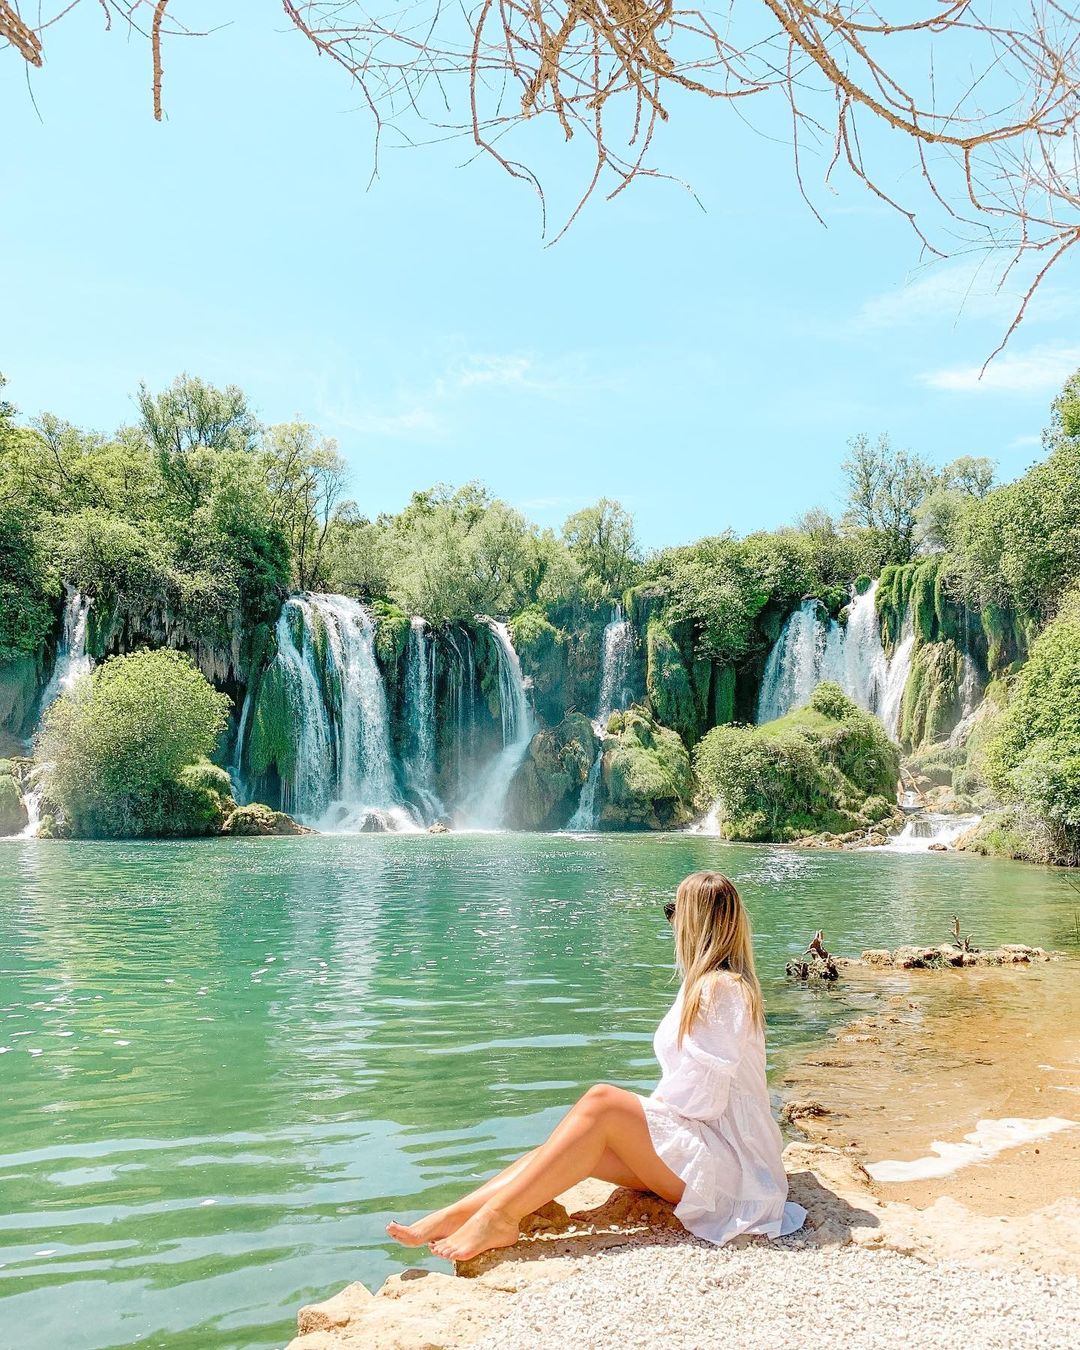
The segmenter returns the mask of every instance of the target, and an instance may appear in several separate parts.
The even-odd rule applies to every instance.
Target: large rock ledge
[[[492,1331],[509,1311],[516,1294],[532,1283],[572,1280],[594,1254],[606,1248],[696,1243],[675,1220],[670,1206],[654,1198],[589,1181],[573,1189],[534,1218],[532,1228],[513,1249],[488,1254],[459,1266],[453,1276],[413,1268],[388,1279],[376,1294],[355,1283],[328,1300],[301,1309],[298,1320],[299,1333],[287,1350],[452,1350],[471,1345]],[[790,1143],[783,1154],[790,1181],[790,1196],[809,1211],[805,1230],[782,1242],[796,1246],[834,1247],[849,1244],[974,1265],[1022,1263],[1049,1272],[1073,1270],[1080,1247],[1080,1201],[1062,1201],[1034,1213],[1005,1219],[977,1214],[945,1196],[926,1209],[879,1199],[871,1192],[869,1175],[851,1154],[822,1144]],[[744,1243],[764,1245],[763,1239],[743,1239]]]

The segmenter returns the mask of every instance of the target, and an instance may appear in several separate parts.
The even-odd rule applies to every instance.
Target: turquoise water
[[[291,1335],[297,1305],[359,1278],[371,1284],[418,1257],[385,1242],[383,1224],[441,1203],[537,1140],[586,1084],[604,1079],[647,1091],[654,1083],[651,1032],[673,994],[670,937],[659,907],[687,871],[719,866],[740,883],[753,914],[774,1053],[821,1035],[846,1010],[842,995],[791,988],[781,979],[784,962],[821,925],[834,951],[945,937],[954,910],[978,940],[1074,945],[1078,897],[1059,872],[955,856],[782,851],[688,836],[373,836],[103,845],[32,841],[0,844],[0,1316],[26,1346],[96,1350],[134,1344],[189,1349],[281,1346]]]

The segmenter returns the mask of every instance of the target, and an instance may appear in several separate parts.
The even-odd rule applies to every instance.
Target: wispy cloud
[[[1034,434],[1016,436],[1009,444],[1009,449],[1015,449],[1039,446],[1043,443],[1040,435]]]
[[[324,406],[322,415],[341,427],[366,435],[394,438],[418,435],[430,437],[440,434],[442,424],[431,408],[415,407],[396,412],[374,412],[354,411],[347,408]]]
[[[475,356],[466,357],[452,377],[459,388],[464,389],[480,386],[521,387],[539,388],[535,375],[534,362],[525,355]]]
[[[362,402],[362,394],[354,389],[324,394],[319,414],[323,420],[363,435],[391,439],[433,439],[447,434],[456,420],[487,397],[504,395],[548,399],[565,399],[618,386],[622,377],[599,372],[584,355],[545,361],[525,352],[505,353],[472,353],[449,358],[425,381],[393,392],[389,398],[381,393],[375,406]]]
[[[858,311],[857,320],[860,327],[871,329],[901,327],[928,321],[986,320],[1004,324],[1012,320],[1022,301],[1023,291],[1012,284],[1001,285],[1000,268],[981,259],[934,266],[897,287],[867,299]],[[1075,307],[1062,292],[1043,287],[1037,294],[1026,317],[1028,322],[1066,317]]]
[[[1043,344],[1021,352],[1008,351],[994,359],[984,373],[979,365],[948,367],[926,372],[919,376],[919,382],[929,388],[955,392],[995,392],[1029,394],[1056,391],[1080,365],[1080,345]]]

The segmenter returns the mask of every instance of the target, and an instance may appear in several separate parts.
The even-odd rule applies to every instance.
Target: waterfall
[[[292,776],[282,782],[282,807],[301,818],[316,819],[325,811],[334,774],[331,729],[315,659],[313,640],[313,606],[310,597],[293,597],[286,601],[276,625],[277,653],[275,660],[287,692],[295,740]],[[294,621],[300,634],[300,647],[294,637]]]
[[[41,807],[49,774],[55,766],[54,762],[48,761],[34,766],[28,777],[23,782],[22,802],[27,814],[27,824],[17,837],[22,838],[33,838],[37,836],[41,821]]]
[[[62,631],[49,681],[42,693],[39,704],[39,716],[45,712],[59,696],[68,691],[78,678],[92,670],[93,662],[86,651],[86,639],[90,602],[81,592],[66,586]]]
[[[889,661],[880,710],[876,709],[888,733],[894,740],[898,737],[903,697],[910,671],[915,641],[914,622],[909,606],[902,623],[900,640]]]
[[[472,639],[467,630],[461,629],[456,633],[450,629],[445,633],[446,641],[455,656],[450,664],[447,679],[447,692],[449,721],[453,729],[454,781],[457,797],[462,798],[469,769],[475,756],[477,687],[475,658]]]
[[[630,683],[633,636],[632,626],[624,617],[621,606],[616,605],[613,617],[604,630],[601,679],[597,710],[592,727],[602,741],[610,715],[617,708],[627,706],[633,698]],[[578,807],[566,826],[566,830],[578,832],[595,830],[597,814],[596,799],[602,765],[603,749],[601,743],[580,796]]]
[[[502,737],[502,748],[490,763],[484,766],[481,785],[466,805],[463,815],[465,823],[478,828],[500,828],[503,822],[509,785],[527,750],[533,734],[533,721],[519,661],[505,624],[484,619],[495,641],[498,663],[499,702]]]
[[[818,683],[835,681],[855,703],[878,716],[892,738],[897,735],[903,693],[910,671],[915,631],[910,613],[905,616],[900,642],[890,659],[885,655],[876,611],[876,581],[864,592],[854,598],[848,609],[845,626],[826,616],[818,600],[809,597],[788,619],[767,660],[758,701],[756,722],[772,721],[807,703]]]
[[[829,679],[839,680],[846,673],[843,663],[843,643],[835,620],[823,620],[820,601],[808,597],[788,619],[767,660],[758,701],[757,722],[772,721],[805,704],[818,684]]]
[[[980,815],[951,815],[929,812],[920,812],[909,816],[902,830],[881,848],[885,850],[899,852],[914,852],[949,849],[961,835],[982,820]]]
[[[341,832],[417,828],[401,801],[391,752],[388,708],[383,680],[374,653],[374,628],[368,613],[356,600],[340,595],[312,593],[289,598],[277,623],[278,655],[276,659],[286,687],[295,729],[295,758],[292,776],[282,785],[283,806],[324,830]]]
[[[436,647],[425,620],[417,615],[411,621],[406,660],[405,717],[407,735],[405,773],[407,786],[418,802],[426,823],[433,823],[446,813],[435,787],[435,715],[434,696],[436,680]]]

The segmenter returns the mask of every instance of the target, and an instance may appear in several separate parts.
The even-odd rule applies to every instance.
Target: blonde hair
[[[745,907],[734,884],[720,872],[700,871],[687,876],[678,887],[672,920],[678,965],[683,977],[683,1000],[678,1037],[680,1045],[699,1015],[717,974],[726,971],[735,977],[744,992],[753,1021],[759,1025],[764,1023],[763,1000],[754,962],[751,928]]]

